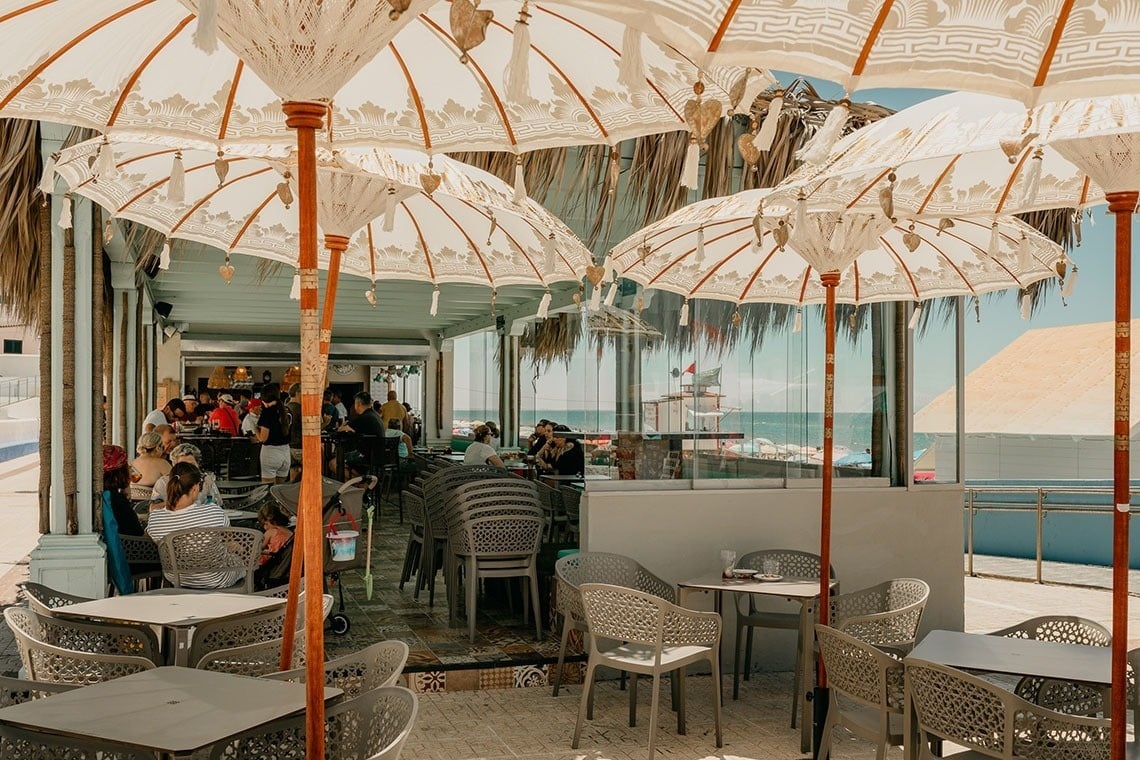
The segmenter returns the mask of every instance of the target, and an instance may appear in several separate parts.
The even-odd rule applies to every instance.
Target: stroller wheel
[[[349,619],[345,614],[337,613],[330,616],[329,620],[331,631],[337,635],[343,635],[347,633],[350,627],[350,623]]]

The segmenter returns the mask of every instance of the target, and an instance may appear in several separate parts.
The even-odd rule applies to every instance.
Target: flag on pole
[[[695,362],[688,366],[685,370],[683,370],[682,374],[690,373],[695,374],[696,370]]]

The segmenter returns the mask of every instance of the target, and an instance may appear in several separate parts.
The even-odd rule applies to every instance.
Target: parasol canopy
[[[319,223],[323,232],[346,236],[350,241],[340,260],[340,272],[376,281],[390,279],[486,285],[493,288],[514,285],[546,286],[556,281],[579,281],[592,261],[591,254],[559,219],[529,198],[515,204],[510,187],[490,174],[445,157],[435,158],[429,171],[427,156],[406,150],[346,149],[335,158],[325,150],[318,155]],[[172,238],[199,242],[225,251],[297,265],[298,214],[280,195],[282,182],[294,192],[295,155],[290,146],[237,146],[226,153],[226,180],[219,183],[214,152],[204,146],[177,148],[151,142],[110,142],[118,172],[96,178],[91,159],[102,147],[99,137],[65,150],[55,168],[70,188],[109,210],[113,216],[146,225]],[[171,200],[171,171],[175,153],[180,154],[185,178],[181,200]],[[430,197],[422,190],[420,177],[432,173],[440,182]],[[388,190],[394,195],[391,230],[384,230]],[[329,251],[319,253],[320,267],[328,268]]]
[[[667,46],[643,39],[641,82],[632,89],[619,78],[624,25],[580,9],[530,3],[525,97],[509,98],[503,76],[511,60],[514,28],[521,4],[512,0],[483,0],[478,8],[495,12],[484,43],[468,52],[465,65],[449,24],[450,2],[417,2],[395,22],[386,22],[380,35],[368,39],[351,78],[315,77],[302,86],[279,74],[286,63],[273,53],[289,46],[264,44],[261,34],[236,35],[233,21],[219,16],[220,47],[208,55],[194,45],[195,17],[179,0],[58,0],[48,3],[25,0],[0,0],[0,36],[6,41],[0,59],[0,115],[77,125],[107,133],[141,131],[232,143],[295,143],[295,135],[281,116],[281,99],[328,99],[333,137],[338,145],[385,145],[436,153],[452,150],[526,151],[557,146],[616,143],[631,137],[685,129],[684,103],[693,96],[698,67]],[[727,90],[740,70],[705,71],[706,96],[728,102]],[[245,64],[228,46],[259,53]],[[295,21],[271,40],[297,33]],[[318,84],[340,89],[314,90]]]
[[[673,0],[565,0],[571,5],[604,14],[639,28],[703,63],[758,65],[839,82],[848,92],[874,87],[909,87],[984,92],[1032,103],[1108,94],[1140,92],[1140,59],[1121,52],[1140,48],[1140,29],[1134,4],[1115,0],[995,0],[952,3],[921,0],[814,0],[805,3],[782,0],[710,0],[701,4]]]
[[[618,274],[645,286],[677,293],[688,298],[712,299],[743,303],[779,303],[797,305],[824,302],[825,290],[817,274],[834,269],[843,272],[834,294],[839,302],[856,304],[978,294],[1008,288],[1023,288],[1040,279],[1056,276],[1056,264],[1065,258],[1061,248],[1024,223],[1010,216],[997,218],[1000,247],[995,256],[990,253],[991,220],[987,218],[953,218],[951,227],[937,219],[888,221],[863,253],[851,252],[852,263],[843,262],[838,251],[832,265],[820,262],[815,268],[804,259],[817,247],[805,248],[803,235],[796,235],[794,216],[775,206],[756,219],[769,190],[754,190],[692,204],[631,236],[614,247],[613,262]],[[836,212],[807,213],[805,222],[829,234],[841,216]],[[791,234],[781,246],[781,228]],[[824,257],[831,255],[824,245]]]

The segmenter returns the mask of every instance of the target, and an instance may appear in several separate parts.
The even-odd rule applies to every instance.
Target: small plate
[[[756,580],[768,582],[773,582],[783,580],[784,576],[777,574],[759,574],[755,576]]]
[[[744,568],[737,568],[732,570],[734,578],[743,579],[749,579],[759,574],[759,570]]]

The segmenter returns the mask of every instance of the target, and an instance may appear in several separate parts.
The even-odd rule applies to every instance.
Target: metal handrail
[[[35,397],[39,395],[39,376],[26,376],[0,379],[0,407],[9,405]]]
[[[1035,583],[1042,583],[1043,547],[1043,521],[1050,513],[1065,514],[1085,514],[1105,512],[1111,513],[1114,508],[1112,501],[1113,488],[1104,486],[966,486],[964,508],[967,516],[967,574],[974,577],[974,516],[980,512],[1035,512]],[[1083,504],[1049,500],[1049,497],[1063,494],[1084,495],[1103,495],[1107,497],[1105,504]],[[979,499],[979,495],[1019,494],[1033,495],[1033,503],[997,502]],[[1130,503],[1140,492],[1140,488],[1131,488],[1130,493]],[[1132,505],[1129,514],[1140,511],[1140,507]]]

